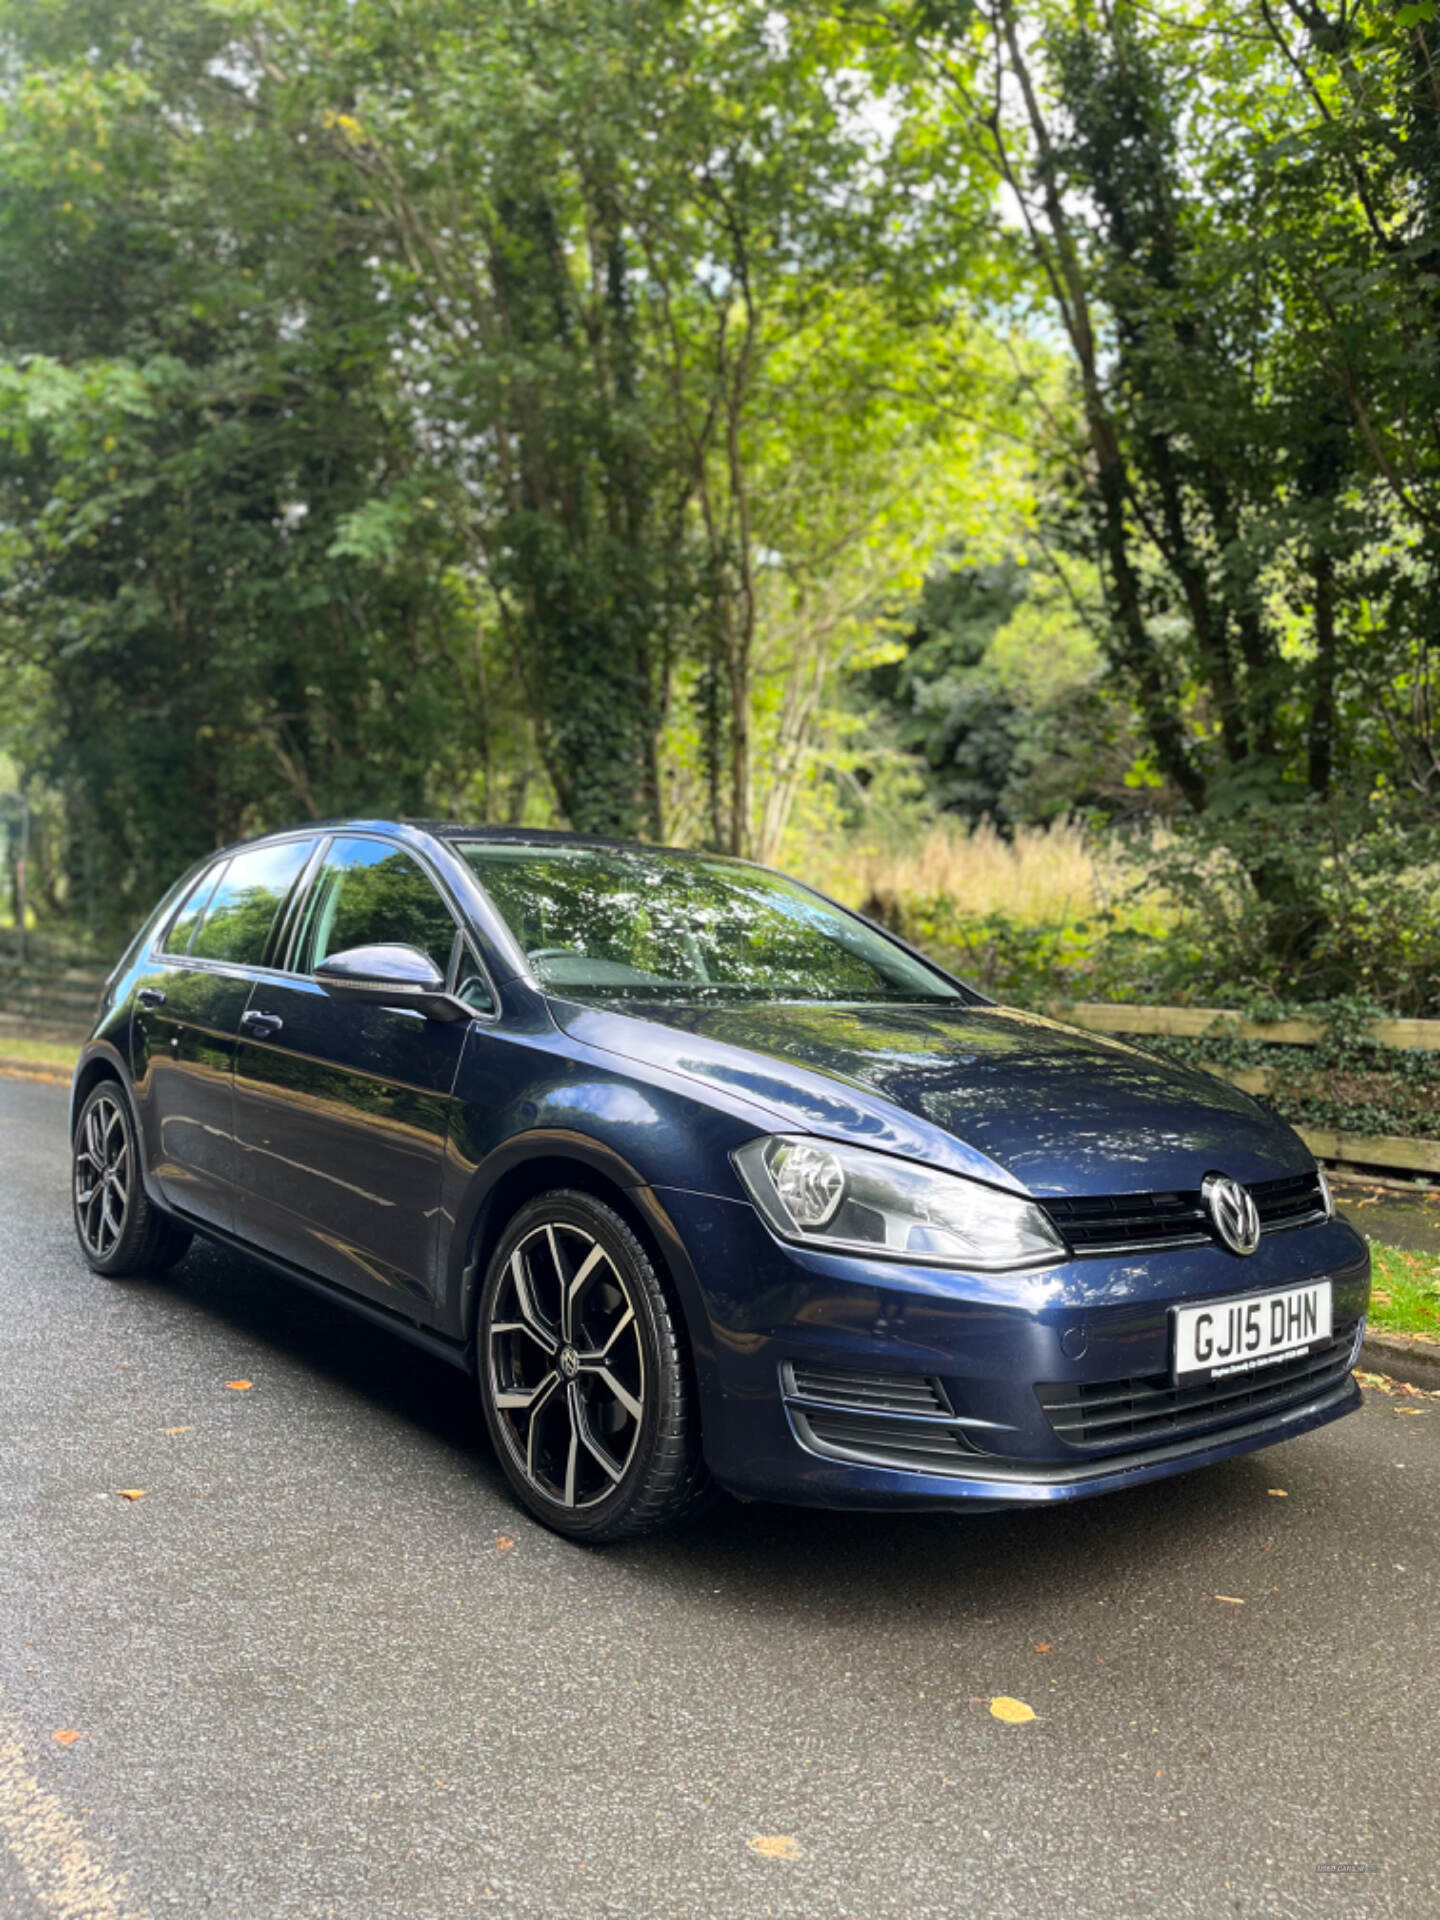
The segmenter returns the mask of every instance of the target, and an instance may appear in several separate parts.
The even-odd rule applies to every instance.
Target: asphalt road
[[[1440,1912],[1436,1571],[1440,1566],[1440,1402],[1371,1396],[1362,1415],[1277,1449],[1153,1488],[1048,1513],[980,1518],[843,1516],[727,1504],[681,1534],[600,1554],[561,1544],[512,1507],[460,1376],[236,1258],[198,1247],[165,1283],[104,1283],[81,1264],[67,1217],[63,1090],[11,1080],[0,1094],[0,1915],[85,1920],[235,1915],[250,1920],[450,1920],[450,1916],[874,1917],[1430,1916]],[[1018,1696],[1039,1718],[1006,1726],[988,1711],[994,1695]]]

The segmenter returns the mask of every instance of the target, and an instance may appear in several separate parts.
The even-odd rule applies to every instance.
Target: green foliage
[[[919,760],[927,796],[935,806],[975,824],[986,818],[1006,829],[1081,812],[1111,816],[1155,812],[1155,796],[1129,782],[1141,745],[1128,704],[1105,683],[1101,650],[1089,629],[1079,620],[1046,567],[1008,557],[992,564],[968,563],[962,549],[947,568],[932,571],[901,634],[896,655],[856,679],[857,697],[882,703],[897,746]]]
[[[195,853],[240,833],[330,811],[455,811],[702,842],[770,858],[821,823],[940,811],[1015,826],[1074,814],[1174,822],[1162,877],[1180,917],[1164,940],[1135,918],[1007,932],[978,901],[919,903],[935,938],[1016,987],[1197,997],[1231,987],[1431,1009],[1440,979],[1431,830],[1440,791],[1440,317],[1440,115],[1431,6],[1364,0],[1343,9],[1003,0],[794,8],[672,0],[311,0],[0,0],[0,740],[38,804],[41,905],[85,909],[105,939]]]

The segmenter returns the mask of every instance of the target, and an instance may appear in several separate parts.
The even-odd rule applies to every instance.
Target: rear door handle
[[[240,1025],[259,1037],[267,1037],[279,1032],[283,1027],[283,1020],[279,1015],[268,1014],[258,1010],[247,1010],[241,1015]]]
[[[167,996],[163,990],[152,987],[142,987],[137,994],[137,999],[140,1005],[147,1008],[153,1008],[164,1004]]]

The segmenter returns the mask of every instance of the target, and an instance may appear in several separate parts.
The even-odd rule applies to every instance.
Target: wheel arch
[[[134,1094],[126,1064],[117,1050],[107,1042],[95,1042],[83,1053],[72,1080],[69,1110],[69,1133],[72,1140],[82,1106],[96,1086],[107,1079],[119,1083],[126,1097],[133,1118],[137,1119]]]
[[[469,1351],[474,1351],[480,1294],[489,1262],[509,1223],[528,1199],[562,1187],[580,1191],[611,1206],[634,1231],[663,1279],[668,1281],[681,1313],[695,1375],[703,1433],[720,1398],[713,1331],[699,1282],[685,1245],[655,1191],[620,1153],[586,1135],[558,1129],[528,1134],[497,1149],[476,1173],[455,1230],[454,1244],[464,1249],[458,1284],[460,1326]]]

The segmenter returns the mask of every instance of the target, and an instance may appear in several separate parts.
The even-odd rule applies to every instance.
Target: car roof
[[[444,842],[475,842],[500,845],[528,845],[623,851],[688,858],[735,860],[737,864],[750,865],[734,856],[708,850],[683,848],[651,842],[564,830],[492,824],[478,824],[400,816],[390,818],[370,816],[320,819],[293,823],[216,851],[233,852],[243,847],[306,834],[361,832],[390,834],[405,839],[423,835]]]

